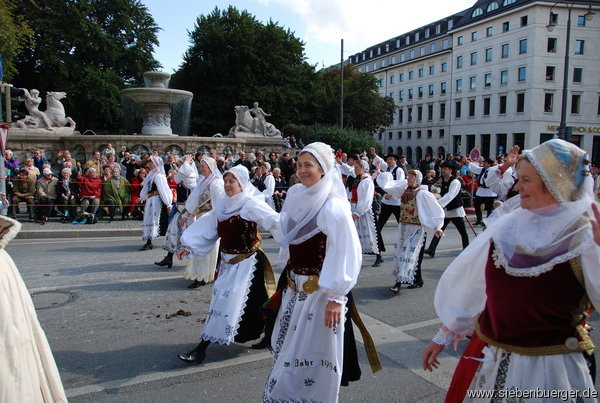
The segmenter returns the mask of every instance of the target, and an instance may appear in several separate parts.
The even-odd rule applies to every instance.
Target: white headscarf
[[[216,161],[211,157],[207,156],[203,156],[201,161],[204,161],[208,166],[211,173],[210,175],[206,177],[201,174],[195,187],[199,187],[197,195],[201,195],[204,191],[214,180],[218,178],[222,178],[222,174],[217,167]]]
[[[159,174],[165,175],[164,167],[162,159],[156,156],[150,156],[150,160],[155,167],[149,172],[144,180],[143,185],[148,187],[149,190],[151,187],[155,177]]]
[[[223,175],[232,174],[240,185],[242,192],[232,196],[226,195],[218,200],[215,208],[218,220],[223,221],[233,216],[239,215],[245,203],[252,197],[257,197],[258,195],[255,187],[249,182],[249,173],[246,167],[242,165],[237,165],[224,173]]]
[[[593,181],[587,170],[588,159],[586,152],[563,140],[553,139],[523,153],[524,158],[531,163],[549,191],[559,203],[538,209],[524,209],[520,207],[520,196],[516,196],[507,201],[500,212],[490,217],[486,223],[495,247],[499,252],[498,257],[508,273],[517,276],[529,276],[538,275],[552,269],[555,265],[569,260],[579,255],[593,243],[591,226],[585,217],[593,201]]]
[[[194,163],[193,162],[189,163],[184,161],[184,162],[179,169],[174,179],[176,183],[183,183],[187,189],[193,189],[196,185],[198,181],[198,173]]]
[[[301,184],[296,184],[289,189],[281,213],[281,236],[278,242],[281,247],[286,247],[290,244],[298,244],[312,237],[320,231],[317,225],[317,215],[327,200],[336,197],[348,203],[340,172],[335,161],[332,148],[326,144],[319,141],[308,145],[302,149],[300,155],[307,152],[316,158],[324,173],[321,179],[315,184],[308,188]]]

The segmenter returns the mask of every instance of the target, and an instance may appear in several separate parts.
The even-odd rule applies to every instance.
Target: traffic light
[[[24,101],[21,98],[25,93],[23,89],[19,88],[10,87],[11,116],[12,123],[25,118],[27,112]]]

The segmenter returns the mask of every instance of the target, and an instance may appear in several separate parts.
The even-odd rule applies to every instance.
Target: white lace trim
[[[437,344],[441,345],[446,346],[452,343],[458,335],[448,329],[444,327],[440,328],[436,335],[436,336],[431,340]]]

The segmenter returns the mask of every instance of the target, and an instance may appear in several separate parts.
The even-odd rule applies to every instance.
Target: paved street
[[[271,365],[270,352],[249,349],[251,343],[209,347],[206,361],[200,366],[187,366],[176,358],[177,353],[188,351],[197,343],[212,289],[211,284],[192,291],[185,287],[190,283],[182,278],[184,263],[178,261],[172,269],[163,269],[152,264],[165,256],[161,248],[162,238],[155,242],[155,250],[139,252],[142,242],[138,237],[99,237],[63,239],[16,239],[6,248],[15,261],[33,297],[39,318],[53,350],[70,402],[215,402],[259,402]],[[432,301],[437,282],[444,269],[460,251],[460,238],[452,226],[440,244],[435,258],[424,257],[424,288],[412,290],[403,289],[399,296],[387,291],[393,283],[392,256],[396,226],[387,226],[383,235],[388,250],[384,254],[385,262],[380,268],[371,268],[375,257],[365,255],[362,271],[354,291],[357,306],[375,341],[384,369],[372,375],[362,347],[360,333],[356,330],[363,376],[359,382],[341,389],[340,402],[442,402],[458,357],[462,350],[443,352],[441,369],[431,374],[421,369],[422,350],[439,328]],[[277,247],[272,239],[264,239],[263,248],[272,262],[276,261]],[[591,333],[597,345],[600,331]],[[600,330],[596,314],[592,325]],[[172,315],[181,310],[185,315]]]

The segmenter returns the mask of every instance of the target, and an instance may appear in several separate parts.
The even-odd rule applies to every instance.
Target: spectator
[[[108,153],[106,158],[106,162],[105,164],[109,166],[111,170],[117,165],[115,154]]]
[[[121,164],[126,172],[125,177],[130,183],[133,179],[135,170],[139,168],[139,163],[133,154],[129,153],[130,152],[125,152],[124,158],[122,159]]]
[[[103,150],[102,154],[108,161],[108,156],[112,154],[115,158],[116,156],[116,150],[113,148],[111,143],[109,143],[108,145],[107,143],[107,148]]]
[[[433,165],[431,155],[427,154],[425,157],[425,159],[420,162],[419,169],[423,176],[423,178],[425,178],[429,170],[433,169]]]
[[[63,216],[61,220],[64,223],[71,222],[71,218],[76,216],[76,203],[78,196],[79,188],[77,183],[71,180],[71,176],[72,172],[70,168],[64,168],[61,172],[62,178],[61,183],[57,183],[56,190],[57,196],[56,201],[57,207],[59,211]]]
[[[251,163],[247,160],[246,159],[246,154],[244,151],[240,151],[239,154],[239,158],[233,165],[233,166],[242,165],[247,168],[250,173],[251,170]]]
[[[209,156],[215,160],[216,161],[220,160],[219,159],[216,149],[210,149],[209,152]]]
[[[69,150],[60,150],[57,156],[57,164],[60,171],[64,168],[64,163],[68,161],[71,161],[71,156]],[[73,164],[75,164],[75,161],[72,161]]]
[[[422,182],[423,185],[427,185],[428,186],[428,190],[430,190],[432,185],[436,184],[436,174],[435,170],[431,169],[429,170],[428,170]]]
[[[88,168],[92,168],[96,169],[97,172],[101,172],[100,153],[101,152],[96,151],[92,154],[92,158],[86,162],[84,166],[84,170],[87,171]]]
[[[7,174],[6,172],[7,177],[13,177],[18,175],[19,164],[19,160],[15,157],[12,151],[13,150],[7,149],[5,152],[5,167],[7,170]]]
[[[121,160],[125,158],[126,153],[128,153],[128,150],[126,146],[122,146],[121,151],[119,153],[119,160]]]
[[[33,164],[33,159],[31,158],[27,158],[24,160],[24,164],[22,168],[23,169],[27,170],[29,178],[35,180],[33,181],[37,180],[38,176],[40,175],[40,171]]]
[[[276,167],[277,169],[279,166],[278,156],[276,152],[275,151],[271,151],[273,152],[269,153],[269,157],[267,161],[270,165],[272,173]]]
[[[147,170],[144,168],[140,168],[134,172],[134,177],[131,182],[131,211],[133,218],[140,220],[143,219],[144,202],[141,200],[139,200],[140,194],[143,184],[143,182],[147,174]]]
[[[47,221],[53,210],[56,197],[56,191],[57,181],[49,167],[43,170],[43,178],[38,181],[37,184],[36,197],[38,205],[37,212],[37,219],[44,222]]]
[[[177,157],[174,153],[170,153],[167,158],[166,162],[164,165],[164,170],[167,174],[172,169],[176,171],[178,170],[177,164]]]
[[[256,157],[254,161],[252,161],[251,166],[252,168],[259,167],[265,162],[264,155],[260,150],[259,150],[255,153]]]
[[[65,162],[64,163],[64,168],[67,168],[71,170],[71,178],[74,180],[78,180],[81,176],[81,171],[80,167],[74,167],[71,161],[67,161]]]
[[[41,172],[43,172],[43,165],[48,163],[47,159],[42,155],[42,153],[40,149],[35,149],[34,152],[33,163],[36,168]]]
[[[279,162],[279,166],[281,170],[282,175],[287,183],[291,186],[290,181],[290,177],[294,174],[295,170],[294,161],[290,156],[289,152],[284,152],[281,159]]]
[[[34,221],[34,206],[35,184],[35,179],[30,178],[30,171],[23,167],[19,172],[18,178],[13,183],[13,196],[11,201],[9,217],[16,219],[16,210],[20,202],[26,202],[29,218],[30,221]]]
[[[97,171],[93,168],[88,168],[86,175],[81,177],[80,182],[80,203],[82,210],[82,216],[75,220],[81,224],[85,223],[94,224],[97,222],[95,215],[99,207],[102,193],[102,180],[97,177]]]
[[[267,163],[263,161],[260,166],[256,169],[256,173],[251,183],[257,188],[260,193],[262,193],[264,200],[271,208],[275,209],[273,198],[274,191],[275,187],[275,182],[272,174],[268,171],[267,167]]]
[[[102,185],[106,184],[111,176],[112,176],[112,169],[110,165],[106,164],[105,163],[102,167],[102,173],[100,177]]]
[[[281,171],[279,167],[275,167],[272,172],[275,182],[275,190],[273,196],[274,203],[276,212],[280,212],[287,192],[287,184],[285,180],[281,175]]]
[[[102,201],[108,206],[109,220],[113,222],[116,208],[118,207],[121,212],[122,220],[126,220],[129,214],[128,210],[131,202],[131,186],[129,182],[126,178],[121,176],[119,168],[115,166],[112,170],[112,175],[104,185],[102,193]]]

